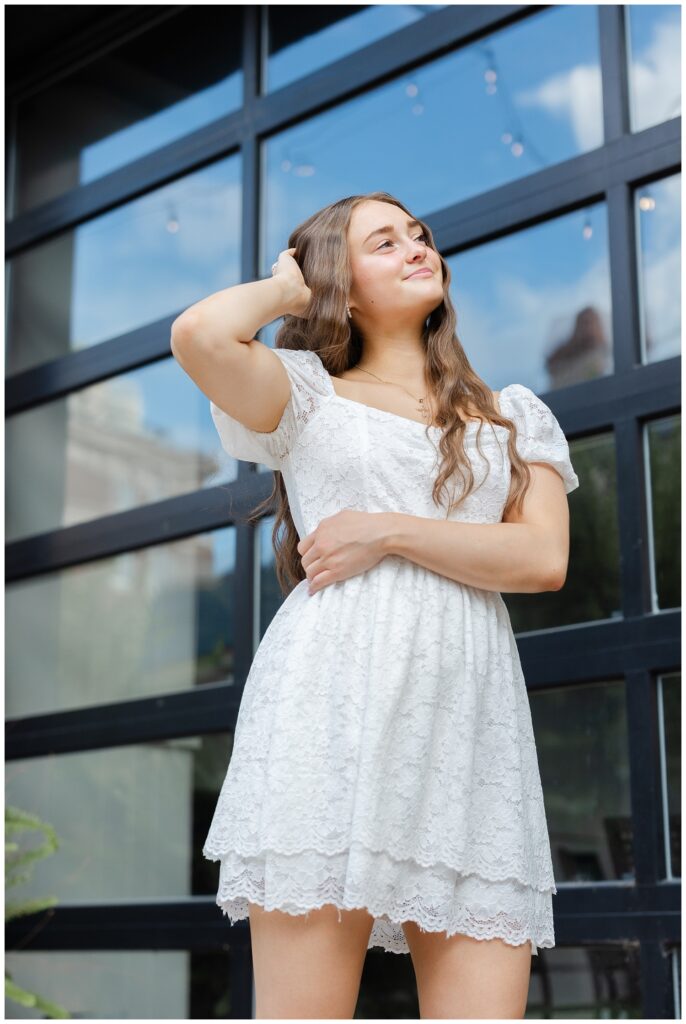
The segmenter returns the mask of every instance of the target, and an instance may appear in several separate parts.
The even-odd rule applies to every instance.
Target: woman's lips
[[[433,271],[429,268],[421,268],[421,269],[409,275],[408,275],[407,279],[415,276],[424,275],[433,275]]]

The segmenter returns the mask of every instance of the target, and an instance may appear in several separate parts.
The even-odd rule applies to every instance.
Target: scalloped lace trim
[[[387,952],[410,953],[401,923],[412,919],[424,931],[466,934],[480,940],[498,937],[515,946],[530,941],[533,956],[538,954],[538,948],[555,946],[552,907],[553,888],[542,891],[510,879],[493,881],[474,874],[464,874],[444,865],[422,866],[411,860],[397,862],[389,855],[358,846],[334,855],[306,849],[293,856],[270,850],[252,858],[229,851],[222,856],[216,903],[233,924],[248,917],[248,902],[298,915],[331,903],[341,909],[365,908],[375,917],[367,948],[380,947]]]

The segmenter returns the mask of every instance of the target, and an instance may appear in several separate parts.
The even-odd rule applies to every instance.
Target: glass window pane
[[[541,949],[538,957],[532,957],[532,969],[525,1018],[551,1018],[588,1020],[621,1018],[640,1019],[644,1017],[641,984],[640,949],[638,943],[598,943],[579,946],[558,946],[552,949]]]
[[[621,680],[603,683],[558,686],[552,689],[528,691],[544,796],[556,883],[631,879],[634,873],[625,683]]]
[[[651,527],[652,552],[651,568],[654,611],[681,606],[681,415],[654,420],[646,425],[649,479],[647,489]]]
[[[615,447],[612,433],[581,438],[570,442],[570,457],[582,485],[568,496],[570,515],[570,548],[567,577],[561,590],[536,593],[502,593],[509,612],[514,633],[618,617],[622,616]]]
[[[681,115],[681,10],[679,4],[627,4],[622,6],[626,21],[626,41],[629,70],[630,119],[632,131],[637,131]]]
[[[664,750],[663,754],[664,770],[666,818],[668,823],[667,851],[668,855],[666,876],[680,878],[682,874],[681,865],[681,673],[671,673],[660,678],[657,683],[661,688],[663,720]]]
[[[222,450],[211,416],[209,401],[174,359],[170,357],[12,416],[6,422],[6,538],[9,542],[127,510],[236,479],[239,463]]]
[[[233,748],[233,734],[218,733],[207,736],[175,738],[85,752],[48,756],[8,762],[5,767],[6,804],[32,814],[52,827],[59,843],[59,848],[33,864],[27,880],[11,886],[12,902],[56,897],[58,904],[134,900],[174,900],[189,896],[217,894],[218,865],[202,859],[202,847]],[[45,841],[43,831],[31,830],[16,837],[22,853]]]
[[[91,346],[178,312],[209,294],[239,282],[241,243],[241,159],[234,155],[147,194],[37,246],[10,260],[7,372],[13,374]]]
[[[543,10],[484,39],[400,75],[384,85],[275,135],[264,143],[264,221],[260,247],[261,277],[267,277],[292,228],[315,210],[341,197],[380,188],[401,197],[411,211],[432,211],[479,194],[600,146],[603,140],[597,9],[594,5],[564,5]],[[580,67],[584,69],[583,102],[577,80]],[[382,182],[379,178],[379,159],[383,162]]]
[[[476,371],[495,391],[514,382],[524,383],[538,393],[607,375],[614,371],[606,204],[599,203],[454,255],[447,260],[451,270],[451,297],[458,315],[458,334]]]
[[[442,4],[423,5],[391,4],[347,7],[322,5],[300,6],[266,6],[268,42],[268,51],[263,71],[263,92],[272,92],[290,83],[339,60],[446,6]]]
[[[638,270],[642,361],[647,364],[681,354],[681,174],[643,185],[636,193],[636,209],[639,265]]]
[[[227,528],[126,553],[7,585],[5,622],[6,715],[13,718],[187,690],[202,684],[221,681],[234,682],[234,609],[235,529]]]
[[[51,952],[7,952],[6,967],[19,986],[67,1009],[74,1019],[153,1020],[225,1019],[231,1016],[231,949],[214,952],[205,950],[197,952],[155,950]],[[25,1007],[5,998],[5,1019],[39,1019],[48,1015]]]
[[[87,184],[196,130],[238,108],[243,102],[242,52],[242,6],[230,5],[194,6],[154,23],[153,27],[81,65],[75,72],[22,101],[17,108],[17,187],[12,216],[82,185]]]

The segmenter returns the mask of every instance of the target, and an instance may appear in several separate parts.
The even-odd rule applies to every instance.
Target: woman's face
[[[437,251],[430,247],[421,227],[398,206],[370,199],[354,208],[348,231],[348,246],[352,277],[349,304],[353,319],[362,329],[381,325],[392,331],[395,323],[421,328],[428,315],[442,302],[444,297],[441,260]],[[420,268],[426,268],[431,272],[411,275]]]

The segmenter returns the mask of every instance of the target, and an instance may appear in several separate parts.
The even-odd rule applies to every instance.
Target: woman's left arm
[[[399,555],[458,582],[478,588],[506,593],[513,592],[533,593],[560,589],[565,583],[569,553],[569,509],[563,482],[558,473],[545,463],[529,463],[532,479],[520,513],[510,512],[500,524],[478,524],[436,519],[392,512],[378,514],[384,518],[381,542],[385,555]]]

